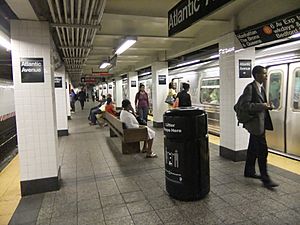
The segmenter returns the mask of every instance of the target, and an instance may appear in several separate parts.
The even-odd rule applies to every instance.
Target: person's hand
[[[271,104],[269,103],[265,103],[266,109],[269,110],[273,110],[274,106],[273,108],[272,102]]]

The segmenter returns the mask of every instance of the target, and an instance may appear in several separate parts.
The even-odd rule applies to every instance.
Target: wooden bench
[[[104,118],[107,123],[110,129],[110,137],[114,137],[118,136],[121,139],[122,143],[122,154],[139,153],[140,151],[140,141],[146,141],[148,138],[148,134],[147,129],[146,127],[134,128],[127,129],[125,125],[125,123],[121,122],[118,118],[114,116],[109,113],[104,113],[103,119]]]

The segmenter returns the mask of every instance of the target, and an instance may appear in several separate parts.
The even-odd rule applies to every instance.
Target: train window
[[[209,78],[207,79],[202,79],[201,83],[200,94],[200,101],[202,104],[206,104],[219,105],[220,103],[220,96],[219,92],[220,88],[219,82],[220,82],[219,78]]]
[[[300,100],[299,102],[300,96],[300,68],[299,68],[295,71],[294,76],[294,84],[293,97],[293,101],[292,99],[293,103],[292,106],[294,110],[300,110]]]
[[[277,71],[275,72],[271,72],[269,76],[270,77],[269,84],[269,100],[272,105],[273,105],[274,109],[278,109],[280,107],[281,103],[281,91],[282,77],[282,73],[281,71]]]

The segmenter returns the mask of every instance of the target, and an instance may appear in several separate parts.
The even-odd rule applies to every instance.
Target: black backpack
[[[234,106],[234,111],[236,112],[236,116],[238,121],[238,123],[237,125],[246,123],[253,119],[255,116],[256,115],[251,115],[251,113],[245,109],[245,106],[243,104],[246,102],[244,101],[245,97],[244,92],[239,98],[237,102]],[[252,100],[253,98],[253,89],[252,91]]]

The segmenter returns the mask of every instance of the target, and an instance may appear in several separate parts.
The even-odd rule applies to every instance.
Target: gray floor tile
[[[106,220],[106,225],[134,225],[134,223],[131,217],[129,216],[125,217],[123,217],[110,220]]]
[[[51,225],[77,225],[77,215],[64,215],[60,217],[55,217],[51,219]]]
[[[172,200],[169,196],[165,195],[154,199],[151,199],[150,202],[151,205],[155,210],[160,209],[167,208],[171,208],[171,207],[175,206],[174,201],[175,200]]]
[[[96,209],[98,210],[90,210],[82,213],[78,213],[78,225],[84,225],[95,224],[97,222],[104,221],[104,217],[101,209]],[[104,225],[104,222],[103,223]]]
[[[149,212],[147,212],[139,214],[136,214],[132,216],[133,220],[135,225],[158,225],[163,224],[163,223],[156,213],[153,211]]]
[[[146,199],[144,193],[141,191],[134,191],[136,192],[123,193],[122,195],[126,203],[134,202],[138,201],[142,201]]]
[[[149,202],[146,200],[142,201],[140,201],[129,203],[127,205],[128,211],[129,209],[130,214],[135,214],[151,211],[153,211],[153,209]]]
[[[84,212],[92,210],[99,209],[101,208],[100,200],[98,199],[88,199],[90,200],[86,200],[78,201],[78,213]]]
[[[243,214],[233,208],[223,208],[225,209],[221,209],[213,211],[214,214],[225,224],[230,224],[242,222],[248,220]]]
[[[101,200],[102,207],[106,207],[111,206],[123,204],[125,203],[121,194],[116,194],[118,195],[104,196],[100,198]]]
[[[51,219],[38,219],[36,223],[36,225],[50,225],[51,221]]]
[[[104,208],[103,207],[103,212],[105,219],[105,220],[109,220],[117,218],[129,216],[130,215],[126,206],[127,205],[118,205],[116,206],[112,206]]]
[[[267,225],[265,224],[272,225],[279,225],[286,224],[285,221],[280,220],[279,218],[275,217],[275,215],[271,214],[267,215],[269,216],[257,217],[252,219],[253,222],[258,225]]]
[[[158,215],[165,225],[165,223],[169,223],[180,222],[181,220],[181,224],[184,224],[186,221],[187,220],[183,218],[183,215],[182,215],[177,207],[171,207],[173,208],[162,209],[156,210],[157,215]]]

